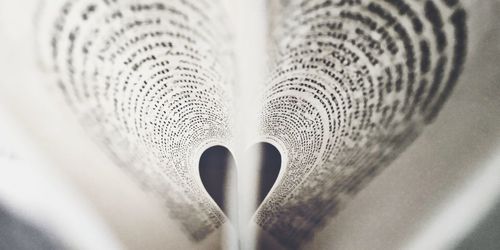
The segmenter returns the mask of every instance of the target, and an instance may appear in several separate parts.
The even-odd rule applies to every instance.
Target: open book
[[[61,112],[71,113],[64,121],[78,122],[96,144],[92,150],[104,152],[103,157],[161,203],[176,225],[192,244],[201,244],[217,232],[223,231],[224,246],[230,248],[299,248],[308,243],[350,200],[418,138],[428,125],[439,119],[440,112],[458,83],[473,47],[484,31],[476,31],[479,8],[471,2],[440,0],[413,1],[393,0],[298,0],[239,2],[208,0],[48,0],[37,3],[32,34],[37,75],[52,92],[47,99],[60,98]],[[99,235],[110,234],[92,212],[80,211],[94,221]],[[110,247],[119,247],[110,235],[103,243]]]

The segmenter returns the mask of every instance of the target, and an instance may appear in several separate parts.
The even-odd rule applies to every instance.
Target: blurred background
[[[112,162],[76,121],[62,99],[57,95],[55,87],[46,73],[41,71],[37,58],[35,22],[39,4],[37,0],[12,1],[0,0],[0,249],[34,249],[30,242],[44,249],[213,249],[219,247],[217,233],[198,244],[190,242],[156,197],[143,191],[140,186]],[[489,0],[463,1],[469,11],[470,49],[462,77],[437,120],[389,167],[354,198],[305,248],[314,249],[500,249],[500,1]]]

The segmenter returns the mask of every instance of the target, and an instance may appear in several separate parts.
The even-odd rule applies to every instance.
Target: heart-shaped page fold
[[[214,201],[225,214],[229,218],[229,210],[232,209],[237,213],[238,208],[237,200],[239,195],[246,196],[237,191],[238,183],[237,167],[233,155],[225,146],[211,146],[203,152],[200,158],[199,164],[200,178],[207,192]],[[255,209],[257,209],[268,195],[272,188],[275,184],[280,172],[281,166],[281,156],[279,150],[271,144],[264,142],[253,145],[242,158],[243,161],[239,167],[249,167],[254,168],[257,173],[256,180],[256,191]],[[256,156],[260,159],[257,160],[257,166],[252,166],[246,163],[254,161],[251,158]],[[240,176],[240,178],[245,178],[245,176]]]
[[[436,116],[452,90],[464,63],[467,44],[466,13],[458,1],[414,0],[292,0],[288,1],[271,1],[271,76],[262,99],[254,105],[261,105],[259,138],[273,145],[280,152],[279,163],[261,162],[271,173],[264,173],[258,198],[262,203],[256,213],[255,222],[285,246],[298,247],[308,239],[358,191],[405,149]],[[104,145],[116,162],[163,199],[171,214],[181,222],[186,232],[195,240],[203,239],[226,221],[220,186],[209,186],[200,176],[199,161],[204,149],[211,145],[230,145],[234,142],[231,128],[232,86],[235,73],[227,21],[219,0],[123,0],[119,1],[67,0],[44,1],[39,23],[40,51],[43,63],[55,76],[61,92],[89,132]]]

